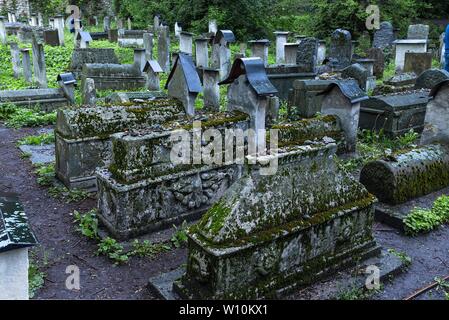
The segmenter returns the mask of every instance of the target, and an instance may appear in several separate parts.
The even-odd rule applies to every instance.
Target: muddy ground
[[[95,242],[84,237],[76,230],[71,214],[75,209],[84,212],[96,207],[95,199],[90,199],[74,204],[68,204],[61,200],[56,200],[48,194],[47,189],[38,185],[29,160],[20,158],[21,153],[16,146],[16,141],[22,137],[36,133],[38,129],[25,128],[16,130],[7,128],[0,124],[0,192],[13,192],[19,194],[33,229],[41,245],[33,249],[39,260],[43,271],[47,274],[44,285],[35,295],[35,299],[156,299],[146,288],[149,277],[175,269],[186,261],[186,249],[177,249],[157,255],[154,259],[133,257],[128,265],[117,266],[106,257],[96,255],[97,246]],[[433,282],[435,277],[443,277],[449,275],[449,227],[445,226],[429,234],[413,238],[407,237],[382,224],[375,224],[375,234],[378,241],[385,249],[394,248],[398,251],[405,252],[412,258],[412,264],[407,272],[383,284],[383,290],[372,298],[376,299],[403,299],[419,289]],[[78,292],[66,290],[65,283],[67,276],[65,272],[68,265],[77,265],[81,272],[81,288]],[[434,291],[423,296],[419,299],[442,299],[441,291]]]

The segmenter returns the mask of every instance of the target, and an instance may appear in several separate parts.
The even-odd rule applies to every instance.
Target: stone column
[[[193,39],[193,34],[188,32],[184,32],[184,31],[180,33],[180,52],[183,52],[188,54],[191,55],[193,54],[193,47],[192,43]]]
[[[22,60],[23,74],[24,78],[27,83],[32,83],[32,70],[30,53],[30,49],[23,49],[21,50],[22,56]]]
[[[143,71],[144,66],[145,68],[146,60],[145,56],[146,54],[146,50],[143,48],[135,48],[134,51],[134,64],[138,66],[140,71]]]
[[[220,92],[218,84],[220,80],[219,69],[205,68],[203,70],[203,90],[204,108],[209,111],[220,112]]]
[[[6,45],[7,43],[7,35],[5,25],[5,18],[4,16],[0,16],[0,40],[1,44]]]
[[[14,42],[12,42],[8,45],[10,45],[10,49],[12,60],[13,73],[15,78],[19,79],[22,73],[21,69],[21,65],[20,52],[18,44]]]
[[[157,33],[159,31],[160,25],[160,19],[159,15],[155,15],[154,17],[153,24],[153,29],[154,33]]]
[[[94,107],[96,104],[97,99],[96,95],[96,91],[94,79],[90,78],[86,78],[83,82],[82,95],[82,104],[86,106]]]
[[[170,54],[169,50],[170,46],[169,29],[168,26],[160,26],[159,30],[158,43],[158,62],[161,67],[164,71],[165,72],[169,72],[170,70]]]
[[[145,51],[145,57],[147,61],[152,60],[153,54],[153,34],[151,33],[144,33],[143,36],[143,43]]]
[[[299,44],[297,43],[288,43],[284,45],[285,49],[285,64],[290,65],[296,65],[297,52],[299,47]]]
[[[56,16],[55,16],[54,20],[55,28],[58,30],[58,34],[59,40],[61,46],[64,46],[65,42],[64,41],[64,31],[65,27],[64,16],[60,14]]]
[[[318,50],[317,59],[317,65],[322,65],[326,57],[326,42],[323,40],[319,40]]]
[[[209,39],[207,38],[197,38],[195,41],[196,61],[196,66],[198,67],[207,68],[209,64],[209,60],[208,43]]]
[[[110,18],[109,16],[105,16],[103,22],[103,28],[105,32],[108,32],[109,31],[111,27],[111,23]]]
[[[276,37],[276,64],[280,64],[285,62],[285,45],[287,42],[289,32],[281,31],[274,32],[274,33]]]
[[[127,21],[128,29],[128,30],[132,30],[132,23],[131,18],[128,17]]]
[[[39,12],[37,18],[39,28],[40,27],[44,27],[44,23],[43,16],[41,12]]]
[[[32,43],[32,47],[33,63],[34,69],[35,79],[37,83],[40,88],[47,88],[48,86],[47,80],[46,67],[44,47],[42,43],[38,43],[37,39],[34,36]]]
[[[253,57],[257,57],[261,58],[267,68],[268,64],[268,52],[270,41],[265,39],[262,40],[257,40],[249,41],[250,46],[251,50],[251,56]]]
[[[211,33],[216,34],[217,32],[217,24],[216,20],[211,20],[210,22],[209,20],[208,28],[208,32]]]

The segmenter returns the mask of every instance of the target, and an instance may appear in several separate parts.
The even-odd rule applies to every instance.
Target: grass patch
[[[46,113],[42,111],[37,107],[33,108],[22,108],[11,104],[8,104],[0,106],[0,120],[4,121],[5,125],[12,128],[31,127],[43,126],[48,125],[52,125],[56,123],[56,112]]]
[[[405,226],[405,230],[406,234],[411,236],[415,236],[421,233],[426,233],[431,231],[443,224],[449,222],[449,196],[444,195],[438,198],[434,203],[432,209],[414,208],[410,213],[403,221]]]
[[[42,145],[51,144],[55,143],[55,137],[54,133],[44,133],[40,135],[35,135],[27,136],[19,140],[17,144],[20,146],[23,145]]]
[[[37,183],[41,186],[51,186],[54,184],[55,176],[55,166],[54,162],[49,164],[43,164],[34,166],[36,167],[35,173],[37,176]]]
[[[89,197],[90,195],[89,193],[83,190],[79,189],[69,189],[64,186],[59,185],[55,185],[51,187],[50,187],[48,191],[50,195],[56,199],[64,200],[67,203],[77,203],[83,201]]]

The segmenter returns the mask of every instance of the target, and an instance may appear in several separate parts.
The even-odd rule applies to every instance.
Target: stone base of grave
[[[155,178],[142,179],[137,182],[129,184],[123,184],[114,179],[112,173],[106,169],[97,171],[98,191],[99,198],[98,205],[98,216],[102,223],[113,236],[118,239],[125,239],[169,227],[174,224],[197,219],[226,191],[228,187],[242,175],[241,167],[234,165],[219,167],[206,167],[188,170],[172,174],[168,174]]]
[[[380,203],[376,204],[375,209],[375,221],[381,222],[394,228],[402,232],[405,232],[405,226],[403,221],[406,217],[413,209],[417,207],[425,209],[431,209],[436,199],[441,196],[449,194],[449,187],[443,189],[421,197],[416,198],[399,205],[389,205],[384,203]]]
[[[62,89],[27,89],[25,90],[16,90],[0,91],[0,105],[7,104],[13,104],[17,106],[28,108],[33,108],[37,107],[45,112],[51,112],[59,108],[63,107],[67,107],[69,103],[68,99],[64,95]]]
[[[329,300],[338,299],[341,292],[357,289],[361,290],[366,289],[366,282],[367,274],[365,273],[368,266],[375,266],[379,268],[380,274],[380,283],[387,281],[391,281],[391,278],[397,276],[405,271],[405,266],[403,261],[392,253],[382,249],[381,253],[358,263],[355,267],[342,270],[336,275],[329,277],[323,275],[319,278],[314,279],[315,283],[305,287],[299,292],[294,292],[303,286],[287,287],[285,290],[276,292],[276,299],[290,299],[301,300],[305,299],[320,300]],[[174,290],[174,284],[180,281],[186,270],[184,266],[176,269],[150,278],[148,285],[148,289],[160,299],[165,300],[177,300],[182,298]]]

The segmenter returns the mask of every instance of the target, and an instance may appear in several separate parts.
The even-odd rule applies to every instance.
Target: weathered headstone
[[[151,91],[159,91],[160,89],[160,76],[159,76],[163,71],[162,69],[156,60],[148,60],[143,70],[147,77],[147,89]]]
[[[32,83],[32,67],[31,62],[30,49],[23,49],[21,50],[22,56],[22,60],[23,74],[24,78],[27,83]]]
[[[373,59],[361,58],[363,59],[356,59],[354,62],[359,64],[363,66],[368,72],[368,76],[373,76],[374,74],[374,68],[375,60]]]
[[[134,64],[138,66],[139,70],[143,71],[147,61],[146,58],[146,52],[144,48],[135,48],[134,51]]]
[[[160,15],[155,15],[153,19],[153,30],[154,34],[158,34],[161,23],[160,22]]]
[[[54,21],[55,27],[58,31],[58,37],[60,46],[64,46],[65,42],[64,37],[64,31],[65,27],[64,16],[60,14],[54,17]]]
[[[285,49],[285,64],[288,65],[296,65],[297,54],[299,46],[299,44],[297,43],[286,43],[284,47]]]
[[[77,46],[79,46],[79,48],[84,49],[89,48],[90,43],[93,41],[91,35],[86,31],[80,31],[79,33],[78,31],[76,38]]]
[[[444,81],[449,80],[449,72],[445,70],[437,69],[429,69],[420,74],[416,81],[415,88],[415,89],[419,90],[420,89],[432,89],[440,83]]]
[[[218,29],[217,28],[217,24],[216,20],[210,20],[208,24],[208,32],[214,35],[216,34]]]
[[[143,43],[145,51],[145,56],[147,61],[152,60],[153,54],[153,34],[151,33],[144,33],[143,36]]]
[[[97,98],[96,95],[95,82],[94,80],[90,78],[86,78],[83,82],[82,95],[82,104],[85,106],[95,107]]]
[[[164,71],[165,72],[169,72],[170,70],[170,44],[169,31],[168,26],[160,26],[159,28],[158,43],[158,62],[161,67]]]
[[[60,44],[58,30],[45,30],[43,34],[44,34],[44,38],[45,44],[52,46],[59,46]]]
[[[188,54],[191,55],[193,54],[193,34],[185,31],[182,31],[180,34],[180,38],[179,40],[180,44],[179,49],[180,47],[180,52],[183,52]]]
[[[385,59],[384,54],[382,49],[378,48],[371,48],[367,50],[368,59],[369,58],[374,60],[373,73],[376,78],[381,79],[383,78],[384,71],[385,65]]]
[[[119,30],[117,29],[109,29],[107,32],[107,37],[109,42],[113,43],[117,43],[118,42],[119,34]]]
[[[220,82],[219,75],[219,70],[210,68],[203,68],[203,82],[204,90],[203,94],[204,100],[204,109],[216,112],[220,111],[220,92],[218,83]]]
[[[287,43],[289,32],[281,31],[278,31],[274,32],[276,39],[276,64],[280,64],[285,62],[285,44]]]
[[[43,16],[41,12],[39,12],[37,16],[38,24],[39,27],[44,27],[44,23]]]
[[[183,31],[180,23],[176,22],[175,21],[174,32],[175,30],[175,35],[176,37],[180,37],[182,31]]]
[[[432,61],[433,57],[432,53],[428,53],[426,52],[420,53],[406,52],[405,55],[404,69],[402,70],[405,72],[413,72],[418,75],[429,69],[431,69],[432,65]]]
[[[380,29],[375,32],[374,35],[373,44],[373,48],[385,49],[393,45],[393,43],[396,39],[395,37],[393,25],[389,22],[384,21],[380,25]]]
[[[327,51],[326,45],[326,41],[324,40],[319,40],[317,58],[317,66],[322,65],[326,58],[326,49]]]
[[[192,59],[190,55],[180,52],[168,78],[166,85],[169,96],[179,99],[183,104],[186,114],[193,116],[195,108],[194,110],[195,101],[198,95],[202,90],[201,82]]]
[[[418,24],[416,25],[410,25],[408,29],[408,32],[407,39],[416,39],[427,40],[429,35],[429,31],[430,29],[428,25]]]
[[[62,73],[64,74],[59,74],[57,78],[57,81],[66,99],[68,100],[70,104],[75,104],[75,89],[76,81],[75,76],[71,73]]]
[[[99,64],[118,64],[119,62],[118,58],[115,53],[114,49],[100,48],[90,48],[86,49],[74,49],[71,60],[71,65],[70,69],[75,75],[77,79],[80,78],[81,71],[84,64],[94,63]]]
[[[5,25],[5,18],[4,16],[0,16],[0,40],[1,44],[6,45],[7,41],[7,35]]]
[[[107,32],[111,29],[111,21],[110,16],[105,16],[103,20],[103,29],[106,33]]]
[[[299,44],[297,52],[296,65],[300,68],[300,72],[306,72],[315,73],[317,64],[318,46],[318,40],[315,38],[304,38]]]
[[[14,77],[18,79],[22,74],[22,69],[20,55],[20,50],[18,44],[14,42],[12,42],[8,45],[10,46],[11,58],[13,70]]]
[[[266,67],[268,66],[268,56],[270,41],[266,39],[261,39],[263,40],[253,40],[248,42],[250,46],[251,53],[251,57],[257,57],[261,59]]]
[[[346,68],[342,70],[341,75],[344,79],[350,78],[355,79],[362,90],[367,91],[367,83],[369,74],[367,69],[365,69],[362,65],[357,63],[349,66]]]
[[[128,17],[127,22],[128,30],[132,30],[132,22],[130,17]]]
[[[198,38],[196,39],[195,40],[195,48],[196,66],[198,67],[202,67],[207,68],[209,64],[209,55],[208,46],[209,38]]]
[[[427,52],[427,40],[411,39],[407,39],[405,40],[397,40],[394,42],[396,49],[395,63],[395,67],[397,71],[403,71],[405,62],[405,53],[409,52],[422,53]]]
[[[37,83],[40,88],[47,88],[48,86],[47,82],[46,65],[44,48],[43,44],[38,42],[35,36],[32,43],[32,49],[33,63],[35,79]]]
[[[421,139],[421,144],[425,145],[433,143],[440,143],[445,145],[449,145],[449,78],[441,82],[433,88],[430,95],[434,98],[429,101],[427,108],[427,113],[426,111],[424,130]]]
[[[331,38],[331,43],[329,57],[333,60],[335,65],[333,67],[340,70],[345,68],[351,64],[352,58],[352,38],[350,32],[346,30],[341,29],[337,29],[332,33]]]
[[[213,41],[212,54],[212,59],[211,64],[212,68],[220,70],[220,79],[224,79],[228,74],[231,67],[231,56],[230,43],[235,42],[235,36],[231,30],[219,30],[216,34]]]

